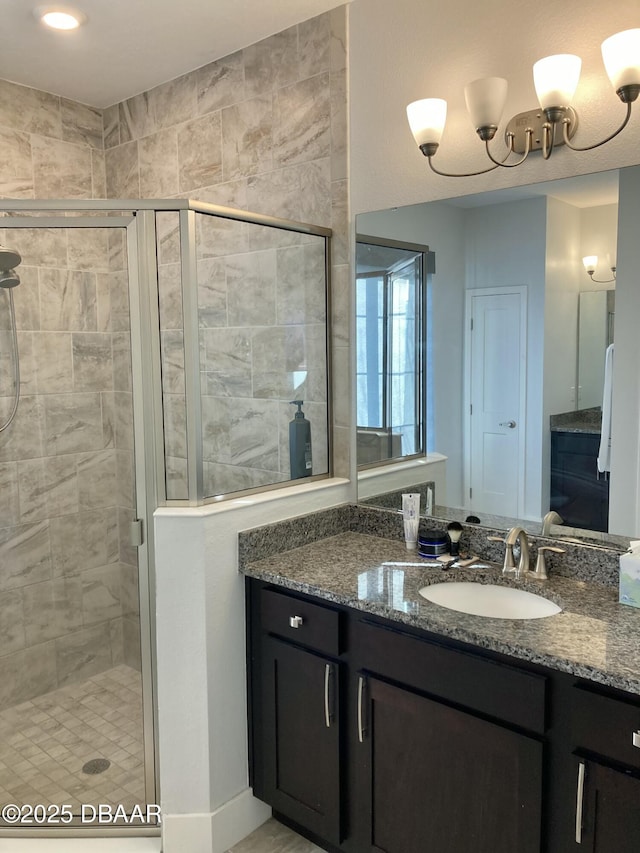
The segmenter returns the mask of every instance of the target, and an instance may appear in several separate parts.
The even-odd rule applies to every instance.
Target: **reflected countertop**
[[[618,589],[552,575],[546,583],[530,579],[518,582],[504,578],[498,568],[445,570],[428,566],[415,552],[407,551],[403,543],[349,531],[253,562],[247,560],[242,570],[245,575],[460,641],[591,680],[640,695],[640,609],[618,604]],[[421,597],[418,590],[427,584],[470,579],[482,583],[505,583],[527,589],[552,599],[562,607],[562,613],[555,616],[530,620],[495,619],[465,614],[431,603]]]

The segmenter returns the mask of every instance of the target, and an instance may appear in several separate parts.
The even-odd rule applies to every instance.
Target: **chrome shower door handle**
[[[510,421],[501,422],[500,421],[499,426],[503,427],[507,427],[511,429],[513,429],[517,426],[516,421],[512,420],[508,420]]]

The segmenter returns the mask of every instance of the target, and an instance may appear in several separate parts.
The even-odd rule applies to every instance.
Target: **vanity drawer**
[[[538,734],[543,734],[546,728],[546,677],[469,652],[449,648],[437,642],[413,636],[398,630],[371,622],[365,616],[358,624],[354,643],[357,647],[358,664],[364,669],[401,683],[427,694]]]
[[[287,639],[300,645],[315,649],[336,657],[341,653],[340,630],[340,613],[332,608],[287,594],[267,589],[261,589],[261,606],[262,626],[264,631]]]
[[[576,747],[586,749],[636,768],[640,768],[640,696],[637,702],[614,699],[587,685],[574,685],[573,698],[573,739]],[[639,745],[634,747],[634,733],[636,741]]]

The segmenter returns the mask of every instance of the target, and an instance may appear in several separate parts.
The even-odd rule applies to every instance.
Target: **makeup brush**
[[[449,551],[450,555],[455,557],[459,555],[459,543],[463,530],[462,526],[458,521],[453,521],[447,527],[447,532],[450,542],[450,547]]]

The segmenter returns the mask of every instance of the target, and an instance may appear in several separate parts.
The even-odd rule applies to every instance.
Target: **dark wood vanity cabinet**
[[[576,803],[575,835],[576,849],[592,853],[635,853],[640,852],[640,702],[628,699],[621,700],[587,684],[579,684],[574,687],[572,724],[575,753]]]
[[[581,853],[638,853],[640,849],[640,747],[640,699],[562,674],[440,638],[417,629],[247,579],[249,683],[250,778],[256,795],[272,806],[277,815],[332,853]]]
[[[600,531],[608,531],[609,497],[609,479],[604,475],[597,474],[597,462],[600,440],[600,434],[551,431],[551,462],[550,509],[558,512],[567,526]]]

